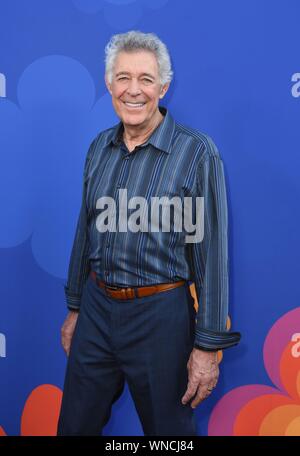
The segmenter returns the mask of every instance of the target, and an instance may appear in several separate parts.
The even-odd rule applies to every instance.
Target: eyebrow
[[[116,75],[117,78],[118,76],[126,74],[126,75],[130,75],[130,73],[125,71],[120,71],[122,72],[118,72]],[[144,73],[140,76],[146,76],[151,78],[155,80],[155,77],[149,73]]]

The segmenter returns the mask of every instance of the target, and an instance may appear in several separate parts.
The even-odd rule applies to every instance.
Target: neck
[[[124,128],[123,137],[125,143],[130,151],[134,149],[136,145],[142,144],[149,138],[152,133],[162,121],[164,117],[160,112],[158,108],[154,117],[150,120],[152,121],[145,126],[141,125],[135,126],[128,126],[124,124]]]

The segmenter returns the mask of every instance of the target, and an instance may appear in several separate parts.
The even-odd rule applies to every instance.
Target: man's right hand
[[[69,356],[69,354],[72,338],[77,321],[78,316],[80,312],[73,311],[69,311],[69,312],[66,319],[65,320],[61,329],[61,342],[65,352],[66,352],[67,356]]]

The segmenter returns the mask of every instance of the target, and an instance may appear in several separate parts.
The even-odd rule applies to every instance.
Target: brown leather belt
[[[104,282],[97,278],[96,272],[92,271],[91,270],[90,274],[92,278],[100,288],[104,288],[108,296],[117,299],[130,299],[148,296],[157,293],[171,289],[181,286],[186,282],[183,280],[171,283],[166,283],[154,285],[138,287],[126,287],[126,288],[111,286],[108,285]]]

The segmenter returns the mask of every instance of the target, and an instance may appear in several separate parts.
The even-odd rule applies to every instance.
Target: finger
[[[197,385],[193,385],[189,383],[186,391],[183,397],[182,398],[182,404],[186,404],[195,394],[197,390]]]
[[[191,403],[191,408],[195,409],[198,405],[204,401],[208,396],[209,395],[204,395],[206,396],[201,396],[195,400]]]
[[[67,354],[68,354],[67,352],[69,348],[70,344],[68,342],[65,338],[62,338],[61,343],[63,348],[66,353]]]
[[[67,345],[65,344],[64,343],[63,348],[65,353],[67,353]]]
[[[216,387],[216,383],[212,383],[214,384],[210,384],[207,386],[207,390],[211,392],[212,392],[215,387]]]
[[[199,382],[193,382],[189,381],[187,390],[186,391],[182,399],[182,403],[185,404],[197,394],[201,399],[199,400],[201,401],[206,398],[209,393],[207,390],[208,385],[213,385],[217,382],[218,378],[218,372],[216,371],[205,376],[203,375],[202,374],[201,383],[199,386]]]
[[[196,397],[194,399],[191,404],[191,406],[193,409],[195,408],[202,402],[211,394],[211,391],[205,390],[207,391],[199,390],[202,392],[197,393]]]
[[[202,385],[199,385],[197,393],[192,403],[191,404],[192,408],[194,408],[211,394],[214,388],[214,384],[206,384]]]
[[[67,344],[66,345],[66,341],[65,338],[61,338],[61,344],[65,351],[65,349]]]

